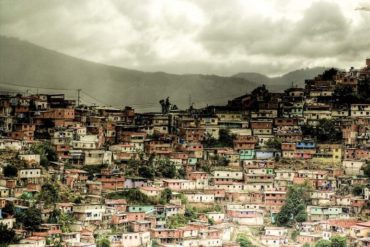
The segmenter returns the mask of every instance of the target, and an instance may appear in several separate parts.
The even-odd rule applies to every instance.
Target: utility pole
[[[81,89],[77,89],[77,106],[81,105],[80,104],[80,95]]]

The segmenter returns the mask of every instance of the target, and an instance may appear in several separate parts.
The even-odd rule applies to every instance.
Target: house
[[[121,241],[122,245],[126,247],[134,247],[145,246],[149,243],[151,239],[151,235],[149,231],[146,231],[142,232],[122,233]]]
[[[215,198],[214,194],[210,194],[196,193],[187,193],[185,194],[184,194],[187,199],[188,202],[191,203],[213,203],[215,202]]]
[[[195,181],[190,180],[178,179],[163,179],[163,186],[166,188],[168,188],[174,191],[195,190]]]
[[[264,191],[264,199],[265,205],[267,208],[278,209],[282,206],[284,205],[286,198],[286,191]]]
[[[342,165],[342,166],[344,170],[346,175],[353,176],[357,176],[361,174],[361,169],[364,165],[365,163],[364,161],[348,160],[343,160]]]
[[[108,164],[108,165],[112,163],[112,153],[111,151],[99,150],[89,150],[84,152],[84,165],[95,165]]]
[[[340,205],[342,204],[337,204],[335,200],[333,204],[333,198],[335,198],[335,192],[331,191],[315,190],[317,191],[314,191],[310,192],[310,198],[312,202],[312,205],[319,206],[325,206],[336,205]]]
[[[337,163],[339,164],[341,162],[342,158],[342,145],[340,144],[318,144],[316,148],[316,152],[313,156],[313,162],[327,163],[331,163],[333,164]]]
[[[226,210],[226,214],[232,221],[242,225],[259,226],[263,225],[264,223],[264,213],[262,209],[261,209],[259,205],[244,204],[228,204]]]
[[[349,208],[347,207],[331,206],[325,207],[308,205],[306,210],[308,215],[308,220],[312,221],[316,221],[332,219],[339,219],[348,218],[349,216]]]
[[[300,232],[298,236],[297,237],[297,241],[298,243],[303,245],[306,244],[312,244],[316,242],[321,239],[322,239],[322,235],[320,233],[306,232]]]
[[[207,212],[206,214],[208,218],[212,219],[216,224],[222,223],[225,219],[225,215],[224,213],[216,212]]]
[[[73,207],[72,212],[73,210],[73,215],[77,220],[84,221],[102,221],[103,217],[103,213],[105,212],[105,205],[97,204],[74,204]]]
[[[370,116],[370,104],[351,104],[350,109],[350,116],[354,118],[360,117],[363,118],[369,118]]]
[[[18,177],[20,181],[24,184],[30,184],[28,183],[37,184],[41,184],[43,180],[42,170],[39,168],[26,168],[24,169],[20,169],[18,172]]]
[[[24,161],[29,165],[34,165],[36,166],[40,164],[40,155],[36,154],[22,154],[18,155],[19,159]]]

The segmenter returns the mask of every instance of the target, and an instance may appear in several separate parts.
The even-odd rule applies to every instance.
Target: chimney
[[[370,67],[370,58],[368,58],[367,60],[366,58],[366,63],[367,67]]]

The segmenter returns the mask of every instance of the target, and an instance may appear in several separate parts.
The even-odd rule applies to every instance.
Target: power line
[[[70,91],[74,91],[75,89],[56,88],[50,87],[44,87],[32,86],[28,86],[20,84],[15,83],[1,82],[0,83],[0,84],[5,85],[13,86],[18,87],[29,88],[38,89],[53,90]]]
[[[82,93],[92,99],[100,104],[108,106],[110,104],[107,104],[104,102],[93,96],[92,96],[84,91],[82,89],[81,91]]]

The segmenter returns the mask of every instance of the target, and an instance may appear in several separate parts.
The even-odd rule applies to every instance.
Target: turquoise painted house
[[[253,149],[243,149],[245,150],[241,150],[239,151],[240,159],[241,160],[251,160],[255,158],[255,150]]]
[[[132,206],[128,206],[128,212],[143,212],[147,213],[155,211],[154,210],[154,206],[150,205],[130,205]]]
[[[195,158],[191,157],[193,158],[188,158],[188,165],[196,165],[197,162],[197,158]]]

